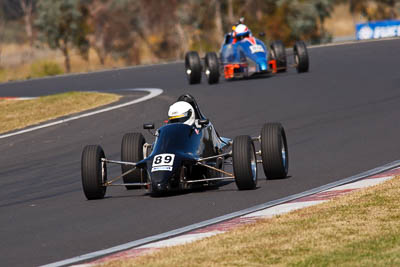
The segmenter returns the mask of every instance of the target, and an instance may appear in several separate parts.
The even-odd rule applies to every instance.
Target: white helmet
[[[240,40],[246,37],[247,37],[251,36],[251,32],[246,25],[242,24],[238,24],[234,29],[234,37],[238,38]]]
[[[168,113],[168,123],[183,123],[189,125],[193,125],[195,122],[195,113],[193,107],[188,103],[184,101],[179,101],[170,106]]]

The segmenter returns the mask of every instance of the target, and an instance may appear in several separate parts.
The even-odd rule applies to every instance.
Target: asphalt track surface
[[[309,49],[311,64],[310,73],[298,74],[294,70],[272,77],[229,82],[224,81],[210,87],[204,80],[201,85],[189,86],[185,79],[182,63],[143,67],[12,83],[0,84],[0,96],[33,96],[73,90],[122,92],[122,88],[162,88],[165,94],[143,103],[0,140],[0,262],[2,266],[35,266],[69,258],[164,232],[320,186],[399,159],[400,155],[400,74],[398,66],[400,59],[400,39]],[[86,144],[102,144],[108,158],[119,159],[121,138],[125,132],[142,131],[148,141],[152,137],[141,129],[143,122],[154,121],[159,127],[165,118],[168,107],[182,93],[189,93],[195,96],[201,108],[223,136],[232,137],[243,134],[258,135],[264,122],[279,121],[284,125],[288,138],[290,157],[290,177],[282,180],[266,181],[260,167],[258,189],[251,191],[238,191],[233,182],[214,190],[199,191],[159,198],[150,198],[144,190],[128,191],[122,188],[108,188],[106,200],[87,201],[82,192],[80,176],[80,163],[81,151]],[[119,167],[111,168],[111,175],[119,173]]]

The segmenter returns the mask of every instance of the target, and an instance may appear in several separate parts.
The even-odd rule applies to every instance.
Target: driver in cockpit
[[[170,106],[168,113],[168,123],[182,123],[187,125],[194,126],[197,128],[202,128],[200,121],[205,122],[203,126],[208,124],[208,120],[205,116],[201,111],[196,101],[192,95],[188,94],[184,94],[179,97],[175,103]]]
[[[251,32],[248,27],[244,24],[239,24],[236,26],[234,26],[234,30],[232,34],[233,38],[233,43],[238,42],[244,39],[252,36],[251,33]]]
[[[168,112],[168,123],[181,123],[189,125],[194,125],[196,120],[195,119],[195,115],[194,108],[188,102],[182,101],[178,101],[171,105]]]

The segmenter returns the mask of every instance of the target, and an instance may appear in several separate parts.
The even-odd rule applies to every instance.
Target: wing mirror
[[[200,126],[204,126],[209,124],[209,119],[200,119],[199,118],[198,123]]]
[[[147,123],[143,124],[143,129],[150,130],[155,129],[154,123]]]
[[[149,133],[153,135],[154,136],[156,136],[156,133],[152,131],[153,129],[154,131],[155,127],[154,123],[146,123],[144,124],[143,125],[143,129],[145,129],[149,131]]]

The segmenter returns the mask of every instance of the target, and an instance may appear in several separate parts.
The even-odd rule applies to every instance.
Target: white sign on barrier
[[[386,21],[379,21],[357,24],[356,27],[356,36],[357,40],[377,39],[381,38],[398,37],[400,36],[400,21],[394,20],[390,20]]]

